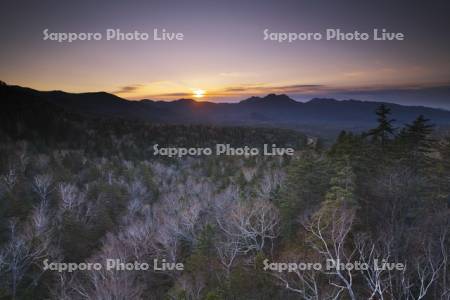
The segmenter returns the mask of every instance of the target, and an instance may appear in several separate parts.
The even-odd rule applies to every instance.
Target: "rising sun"
[[[193,96],[197,98],[201,98],[204,97],[204,96],[206,92],[205,90],[200,89],[197,89],[193,90]]]

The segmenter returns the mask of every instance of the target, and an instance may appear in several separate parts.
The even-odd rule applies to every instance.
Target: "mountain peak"
[[[305,103],[314,104],[322,104],[337,103],[338,101],[338,100],[331,98],[314,98],[310,100]]]
[[[184,103],[193,103],[198,102],[192,99],[184,98],[180,98],[182,99],[175,100],[171,102]]]
[[[247,104],[251,104],[256,103],[265,104],[272,103],[280,105],[278,104],[284,104],[299,103],[285,94],[275,94],[271,93],[273,94],[269,94],[264,97],[258,97],[254,96],[241,101],[240,102],[240,103]]]

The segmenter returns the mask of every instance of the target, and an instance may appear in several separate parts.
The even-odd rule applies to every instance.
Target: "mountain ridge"
[[[57,105],[66,109],[82,113],[101,116],[143,120],[156,123],[185,124],[240,125],[251,126],[264,126],[296,129],[306,131],[310,130],[315,133],[325,130],[337,131],[342,129],[359,131],[367,129],[375,124],[376,119],[373,113],[377,106],[383,103],[392,109],[394,119],[402,125],[411,122],[419,115],[423,115],[439,126],[450,126],[450,111],[422,106],[408,106],[386,102],[364,101],[351,99],[347,100],[338,100],[330,98],[314,98],[306,102],[298,102],[284,94],[269,94],[263,97],[252,96],[237,103],[219,103],[189,99],[181,99],[173,101],[158,101],[147,99],[132,101],[104,92],[72,93],[61,91],[39,91],[18,86],[0,85],[1,97],[9,99],[25,98],[32,96]]]

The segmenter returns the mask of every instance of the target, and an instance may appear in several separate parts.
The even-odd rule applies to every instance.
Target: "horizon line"
[[[62,90],[40,90],[30,87],[22,86],[13,84],[9,84],[1,80],[0,81],[0,86],[19,87],[19,88],[28,89],[39,92],[47,93],[52,92],[60,92],[62,93],[79,95],[86,94],[107,94],[128,102],[141,102],[145,101],[158,102],[168,102],[166,103],[181,101],[190,101],[201,104],[201,103],[210,104],[238,104],[251,98],[257,98],[262,99],[266,97],[271,95],[276,96],[286,96],[290,99],[300,104],[304,104],[317,99],[320,100],[329,100],[338,102],[353,101],[355,102],[389,104],[397,105],[405,107],[418,107],[442,110],[445,111],[450,111],[450,110],[442,107],[435,107],[423,105],[412,105],[396,103],[397,102],[383,101],[365,100],[350,98],[342,99],[338,99],[334,97],[312,97],[305,101],[298,100],[285,93],[270,93],[263,95],[253,95],[243,99],[236,101],[206,101],[198,100],[190,98],[182,98],[170,100],[161,100],[145,98],[141,99],[130,99],[123,97],[117,95],[111,92],[99,90],[100,91],[76,92],[70,92]],[[434,86],[437,87],[444,87],[445,85],[441,86]]]

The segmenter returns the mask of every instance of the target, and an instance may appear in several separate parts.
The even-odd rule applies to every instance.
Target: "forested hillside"
[[[382,106],[377,109],[378,126],[362,134],[342,132],[333,147],[323,149],[318,143],[308,146],[304,135],[288,130],[234,127],[158,125],[126,120],[79,115],[42,100],[28,98],[21,101],[5,101],[0,120],[0,299],[353,299],[448,299],[450,291],[449,260],[450,138],[432,138],[433,125],[425,117],[419,116],[403,128],[395,128],[388,107]],[[152,155],[151,146],[156,143],[173,146],[194,147],[225,143],[260,147],[266,143],[297,148],[294,157],[188,157],[181,159],[163,159]],[[96,263],[117,258],[124,262],[159,262],[183,263],[184,270],[111,271],[101,270],[62,272],[44,269],[44,262]],[[368,262],[370,267],[364,270],[323,270],[294,268],[292,264],[309,263],[326,264],[327,260],[343,263]],[[407,266],[404,270],[374,267],[373,260]],[[292,269],[283,271],[280,263],[289,263]]]

